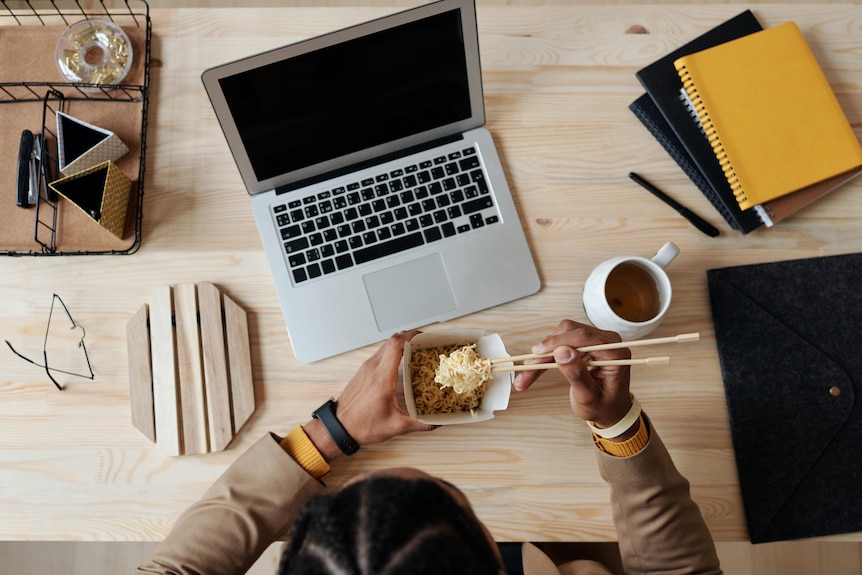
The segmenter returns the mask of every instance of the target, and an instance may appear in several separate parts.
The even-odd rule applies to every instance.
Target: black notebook
[[[645,93],[630,104],[629,108],[661,145],[671,157],[688,176],[695,185],[710,201],[715,208],[733,229],[738,229],[738,224],[725,204],[713,189],[693,160],[650,96]]]
[[[712,148],[697,121],[693,118],[682,97],[682,83],[673,63],[677,58],[762,30],[761,26],[750,10],[746,11],[721,24],[637,72],[636,76],[679,139],[690,157],[714,192],[712,196],[726,206],[721,215],[729,214],[740,231],[747,234],[763,223],[754,210],[741,210]]]
[[[707,275],[714,327],[743,502],[751,541],[757,543],[862,531],[862,457],[858,454],[862,439],[862,352],[862,253],[708,270]]]

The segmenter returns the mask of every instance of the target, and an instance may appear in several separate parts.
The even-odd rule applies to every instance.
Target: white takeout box
[[[492,419],[495,411],[505,410],[508,405],[513,377],[512,372],[492,373],[491,380],[486,383],[487,390],[475,412],[448,413],[421,415],[417,414],[412,386],[412,375],[410,366],[413,350],[431,348],[457,344],[464,342],[477,344],[476,350],[480,356],[491,359],[509,356],[499,335],[495,334],[486,335],[483,329],[462,329],[447,331],[431,331],[418,334],[405,344],[402,362],[404,396],[407,410],[410,416],[424,423],[435,425],[442,425],[480,422]],[[512,365],[512,361],[495,365]]]

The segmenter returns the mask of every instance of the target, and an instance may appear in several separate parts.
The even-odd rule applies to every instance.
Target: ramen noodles
[[[474,344],[461,344],[423,349],[413,351],[410,365],[414,400],[418,415],[423,415],[469,411],[475,411],[486,391],[486,384],[490,377],[490,363],[476,354]],[[438,369],[442,366],[442,372],[439,376],[442,382],[438,380]]]

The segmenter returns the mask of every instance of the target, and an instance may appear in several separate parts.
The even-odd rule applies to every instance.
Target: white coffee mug
[[[604,261],[595,268],[585,282],[583,294],[583,303],[587,316],[595,327],[616,332],[625,340],[639,339],[652,331],[661,323],[671,302],[672,291],[670,281],[664,268],[677,257],[680,248],[668,241],[651,259],[635,256],[621,256]]]

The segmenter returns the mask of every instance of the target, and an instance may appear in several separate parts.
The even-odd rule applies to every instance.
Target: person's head
[[[417,470],[400,469],[377,473],[347,484],[338,491],[314,497],[305,504],[298,514],[279,569],[280,575],[303,574],[377,574],[381,575],[459,573],[498,575],[502,570],[502,563],[492,538],[476,517],[463,494],[453,486]]]

